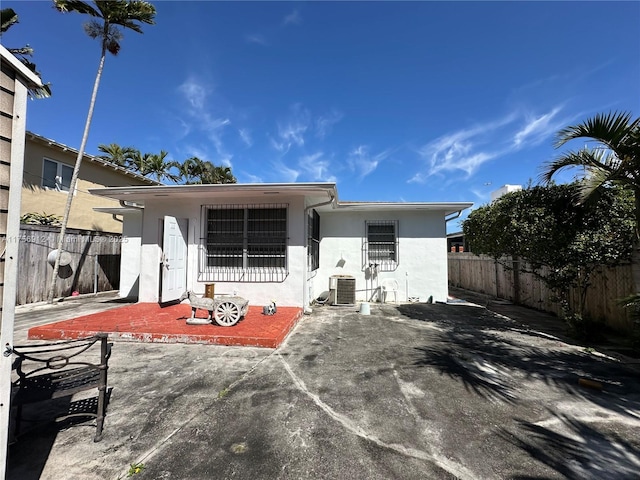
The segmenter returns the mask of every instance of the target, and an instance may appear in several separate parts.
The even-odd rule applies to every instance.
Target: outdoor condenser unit
[[[330,284],[329,286],[331,302],[334,305],[355,305],[356,281],[354,277],[346,275],[335,275],[330,277]]]

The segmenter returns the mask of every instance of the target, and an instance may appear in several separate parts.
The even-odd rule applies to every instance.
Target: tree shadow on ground
[[[550,412],[551,420],[544,423],[556,425],[556,430],[522,420],[517,420],[517,432],[511,432],[504,428],[500,429],[498,434],[502,439],[527,452],[534,458],[568,478],[605,478],[628,479],[637,478],[640,465],[640,458],[637,445],[630,443],[615,432],[603,433],[580,421]]]
[[[640,386],[637,373],[626,366],[604,357],[592,354],[537,331],[530,325],[524,326],[519,322],[479,307],[454,304],[410,304],[398,306],[398,312],[411,319],[426,322],[438,327],[429,344],[416,348],[414,365],[420,367],[434,367],[442,373],[462,382],[466,389],[480,396],[510,403],[517,402],[522,379],[537,380],[561,389],[575,397],[583,398],[611,411],[640,420]],[[597,381],[602,385],[602,391],[585,389],[577,382],[582,378]]]

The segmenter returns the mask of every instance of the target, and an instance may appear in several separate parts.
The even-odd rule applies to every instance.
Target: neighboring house
[[[71,178],[78,152],[77,150],[31,132],[26,132],[26,137],[21,215],[28,213],[43,213],[63,216]],[[86,230],[94,230],[118,233],[122,232],[122,222],[120,218],[97,214],[93,209],[97,207],[110,207],[117,206],[119,202],[109,199],[88,194],[89,189],[99,187],[138,185],[160,185],[155,181],[97,157],[85,154],[81,165],[75,193],[76,197],[72,204],[68,227]]]
[[[472,203],[425,203],[339,202],[335,183],[286,183],[282,184],[239,184],[104,188],[90,191],[98,196],[121,201],[125,208],[104,211],[124,215],[121,273],[121,296],[137,295],[140,302],[163,302],[175,300],[187,289],[203,294],[208,283],[215,283],[215,294],[239,294],[255,305],[263,305],[275,300],[278,305],[307,307],[315,298],[326,298],[326,293],[337,284],[330,279],[337,275],[351,277],[345,286],[354,290],[349,302],[374,301],[380,297],[380,287],[386,280],[396,284],[398,302],[415,296],[421,300],[447,301],[446,217],[470,207]]]
[[[465,239],[464,232],[456,232],[447,235],[447,252],[455,253],[470,252],[469,246]]]
[[[514,185],[506,184],[501,187],[495,191],[491,192],[491,201],[493,202],[505,195],[512,192],[523,190],[521,185]]]

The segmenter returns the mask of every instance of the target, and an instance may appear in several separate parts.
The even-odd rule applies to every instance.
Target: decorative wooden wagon
[[[218,325],[227,327],[235,325],[239,320],[245,316],[248,310],[249,301],[240,296],[223,296],[216,298],[199,297],[191,291],[187,291],[181,296],[180,300],[188,299],[191,306],[192,312],[191,318],[187,320],[187,324],[193,324],[197,325],[204,324],[210,324],[214,320]],[[196,309],[203,309],[209,311],[209,317],[206,319],[201,319],[195,318]]]

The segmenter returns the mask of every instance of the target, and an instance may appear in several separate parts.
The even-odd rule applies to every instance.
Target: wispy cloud
[[[390,151],[388,150],[375,154],[371,154],[369,151],[369,147],[365,145],[360,145],[349,153],[348,162],[350,168],[356,172],[359,178],[363,178],[376,170],[379,164],[389,156]]]
[[[277,180],[288,183],[295,183],[300,175],[300,171],[292,168],[286,165],[280,160],[271,161],[274,174]]]
[[[180,92],[191,107],[196,110],[202,110],[209,94],[210,94],[211,88],[197,81],[195,78],[191,77],[178,87],[179,92]]]
[[[563,106],[557,106],[545,113],[536,115],[524,114],[520,111],[516,111],[490,122],[479,124],[444,135],[426,144],[417,151],[425,163],[425,168],[414,175],[408,182],[423,183],[431,176],[460,171],[468,178],[475,174],[482,165],[497,158],[513,153],[524,148],[537,145],[549,138],[565,122],[556,119]]]
[[[294,10],[294,11],[284,17],[283,21],[283,25],[298,25],[302,22],[302,18],[298,10]]]
[[[315,131],[316,137],[322,139],[331,132],[334,125],[342,120],[343,114],[333,109],[332,111],[324,115],[318,117],[315,122]]]
[[[243,172],[243,176],[246,178],[246,182],[243,183],[263,183],[264,181],[261,177],[247,172]]]
[[[563,123],[557,122],[552,122],[561,109],[560,107],[556,107],[551,111],[545,114],[538,116],[529,116],[526,120],[525,125],[515,134],[513,142],[514,146],[518,148],[522,147],[525,143],[538,144],[559,130]]]
[[[330,161],[324,157],[323,152],[317,152],[315,153],[301,157],[299,161],[299,165],[304,171],[310,180],[317,181],[336,182],[336,177],[330,173]]]
[[[253,144],[253,140],[251,136],[251,134],[248,129],[244,128],[242,128],[238,130],[238,131],[240,138],[244,144],[248,147],[251,147]]]
[[[180,123],[183,127],[184,137],[193,131],[203,132],[212,143],[218,155],[215,161],[227,166],[231,166],[232,155],[227,152],[222,141],[225,127],[231,124],[230,118],[214,116],[208,106],[208,98],[214,90],[214,86],[194,77],[190,77],[178,87],[178,91],[184,100],[182,104],[187,106],[181,113]],[[200,155],[192,154],[207,159],[211,159],[207,148],[193,147],[202,153]]]
[[[256,44],[264,46],[268,46],[268,43],[264,35],[257,33],[252,33],[254,34],[249,34],[245,35],[245,41],[248,43]]]
[[[289,115],[284,119],[277,122],[278,134],[278,139],[270,138],[270,143],[275,150],[281,153],[285,153],[289,151],[292,146],[296,146],[301,147],[305,145],[305,134],[309,128],[310,122],[310,112],[300,104],[295,104],[290,107]]]

